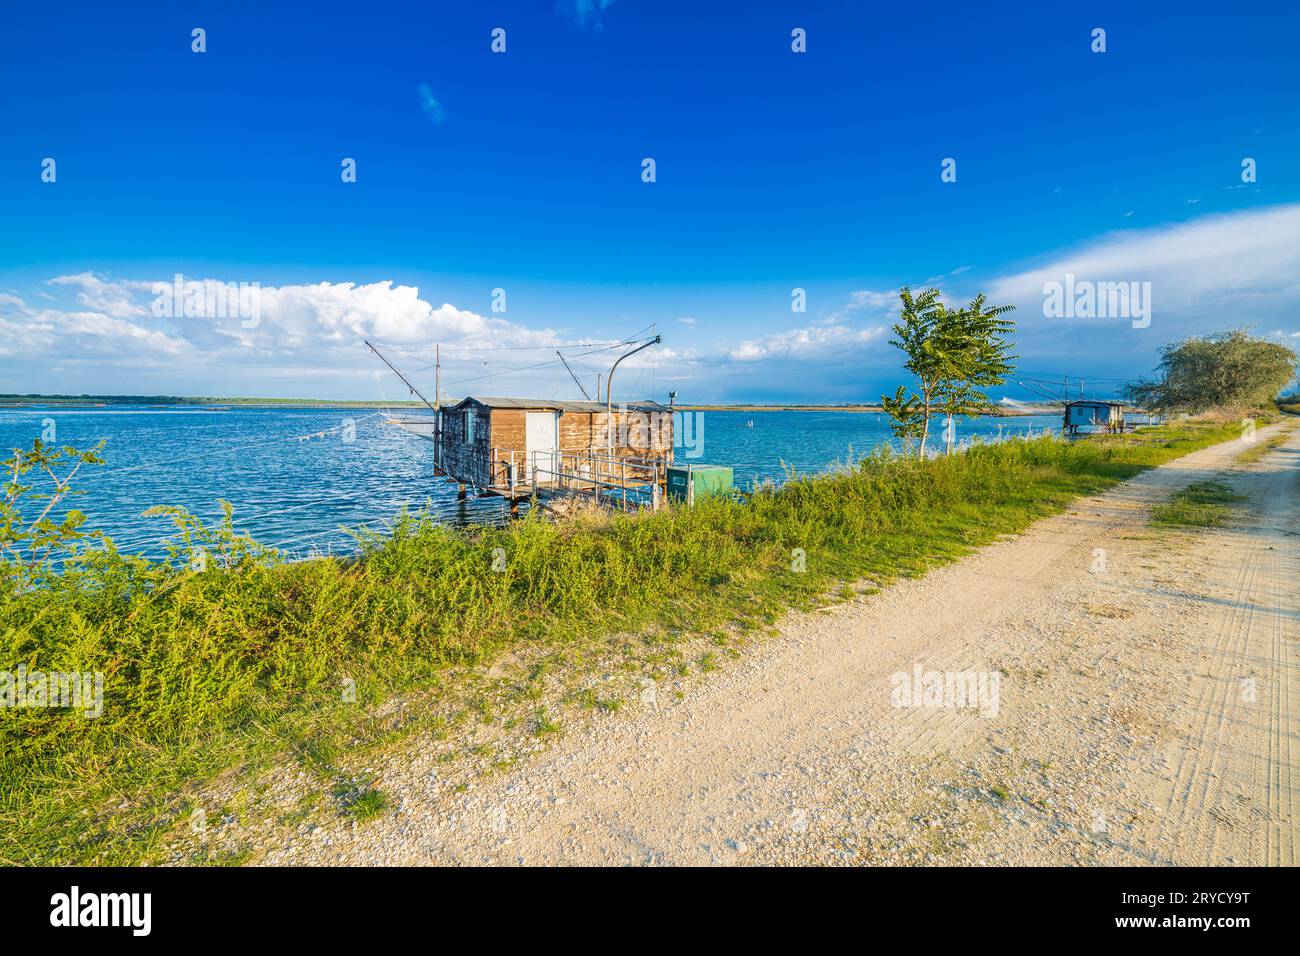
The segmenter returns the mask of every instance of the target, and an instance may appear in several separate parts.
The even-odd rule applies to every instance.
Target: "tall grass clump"
[[[790,607],[810,607],[836,585],[864,580],[879,585],[954,558],[1155,464],[1238,434],[1237,426],[1196,423],[1068,443],[1048,438],[971,447],[967,454],[922,460],[881,451],[831,475],[804,477],[736,499],[704,498],[690,508],[571,522],[545,520],[537,510],[506,528],[450,529],[421,514],[402,514],[389,535],[357,530],[358,556],[289,563],[234,531],[229,508],[221,525],[210,529],[177,508],[154,512],[177,526],[170,560],[157,562],[119,553],[106,538],[67,556],[58,575],[7,576],[0,606],[0,670],[98,672],[104,675],[104,713],[94,720],[67,709],[11,707],[0,710],[0,860],[10,864],[145,860],[185,811],[185,790],[265,755],[297,755],[306,767],[362,715],[397,694],[435,687],[455,669],[484,665],[508,649],[611,638],[654,626],[691,630],[759,627]],[[343,685],[355,688],[355,702],[344,701]]]

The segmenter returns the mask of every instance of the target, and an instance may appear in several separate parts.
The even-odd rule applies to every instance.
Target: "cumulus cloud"
[[[55,357],[82,356],[119,361],[128,356],[146,361],[183,356],[193,350],[189,343],[160,329],[151,329],[137,323],[92,311],[33,308],[18,296],[0,297],[0,356],[30,361],[42,356]]]
[[[33,307],[18,295],[0,294],[0,355],[71,358],[78,361],[153,361],[182,358],[186,365],[248,369],[259,365],[279,370],[355,365],[364,339],[410,349],[440,344],[468,348],[500,345],[549,346],[559,340],[553,329],[531,329],[444,303],[436,305],[422,298],[417,288],[386,281],[366,284],[321,282],[313,284],[246,288],[251,301],[233,295],[226,311],[185,314],[186,304],[227,285],[216,279],[186,281],[180,305],[173,302],[173,281],[116,280],[88,273],[56,277],[47,285],[69,290],[81,308]]]

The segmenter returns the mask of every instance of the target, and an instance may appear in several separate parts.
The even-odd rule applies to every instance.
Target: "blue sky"
[[[553,357],[552,344],[619,338],[654,325],[666,342],[630,362],[625,388],[679,390],[683,400],[873,400],[902,379],[886,330],[897,286],[935,284],[957,301],[983,289],[1017,306],[1022,370],[1113,380],[1149,370],[1161,342],[1242,323],[1295,342],[1300,324],[1300,77],[1292,47],[1300,22],[1294,3],[1148,5],[1092,3],[951,4],[539,2],[530,4],[134,4],[128,13],[93,5],[12,10],[0,39],[0,87],[6,91],[0,169],[0,391],[148,392],[373,398],[400,392],[359,343],[365,336],[391,343],[413,362],[440,341],[451,351],[447,382],[499,371],[470,391],[576,395],[563,368],[503,372]],[[1125,319],[1051,319],[1042,314],[1042,282],[1069,272],[1101,281],[1151,281],[1151,326],[1136,329]],[[187,279],[259,283],[264,295],[257,329],[206,318],[163,320],[150,312],[152,282]],[[500,344],[537,347],[505,359],[483,349]],[[615,352],[582,358],[593,379]],[[807,289],[807,312],[790,311],[794,287]],[[206,29],[207,52],[191,52],[192,28]],[[941,160],[956,159],[957,182],[941,182]],[[791,51],[793,28],[807,30],[807,53]],[[356,159],[356,183],[340,181],[343,158]],[[506,53],[491,52],[491,30],[506,30]],[[1093,28],[1106,29],[1106,53],[1091,52]],[[1244,157],[1257,161],[1257,181],[1241,182]],[[657,181],[642,182],[643,158],[655,159]],[[41,181],[44,158],[56,160],[56,182]],[[505,289],[506,311],[492,312],[492,289]],[[1014,384],[996,394],[1030,397]]]

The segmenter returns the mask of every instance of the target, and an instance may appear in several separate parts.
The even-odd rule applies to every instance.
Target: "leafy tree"
[[[1287,346],[1248,334],[1247,330],[1240,328],[1203,337],[1191,337],[1162,347],[1156,378],[1140,380],[1125,387],[1126,396],[1134,404],[1157,411],[1197,413],[1216,408],[1235,411],[1256,409],[1268,406],[1296,375],[1297,353]]]
[[[927,289],[915,297],[907,286],[900,290],[901,319],[893,328],[896,338],[890,341],[908,356],[903,366],[916,377],[916,391],[905,405],[901,389],[891,401],[882,395],[881,404],[894,420],[895,435],[901,426],[910,434],[916,431],[912,421],[919,418],[919,456],[924,456],[932,416],[936,411],[951,415],[971,414],[991,407],[984,389],[1002,383],[1011,368],[1011,345],[1005,338],[1014,328],[1014,322],[1003,317],[1013,306],[988,306],[985,295],[979,294],[967,307],[953,311],[941,302],[939,289]]]

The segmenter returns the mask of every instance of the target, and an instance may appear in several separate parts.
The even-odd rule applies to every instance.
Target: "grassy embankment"
[[[397,695],[447,688],[520,646],[565,649],[601,640],[620,654],[635,646],[667,647],[682,634],[741,634],[771,625],[786,608],[812,608],[848,582],[884,583],[944,563],[1154,465],[1241,434],[1237,423],[1185,422],[1176,426],[1068,443],[1048,439],[975,447],[968,454],[926,461],[874,456],[839,474],[804,478],[743,501],[702,501],[693,508],[589,523],[554,523],[533,517],[502,529],[456,531],[409,519],[388,539],[368,538],[361,559],[278,564],[246,556],[234,570],[210,566],[202,574],[105,554],[46,590],[10,597],[0,603],[0,667],[105,673],[105,713],[96,719],[49,709],[0,710],[0,863],[116,863],[158,859],[168,835],[183,827],[194,786],[231,771],[246,775],[288,758],[336,789],[339,810],[361,818],[383,810],[383,794],[338,785],[339,755],[428,725],[397,726],[374,718],[377,707]],[[555,715],[537,714],[538,736],[556,727]],[[355,681],[355,703],[339,699],[343,680]],[[504,570],[494,572],[494,549],[504,549]]]

